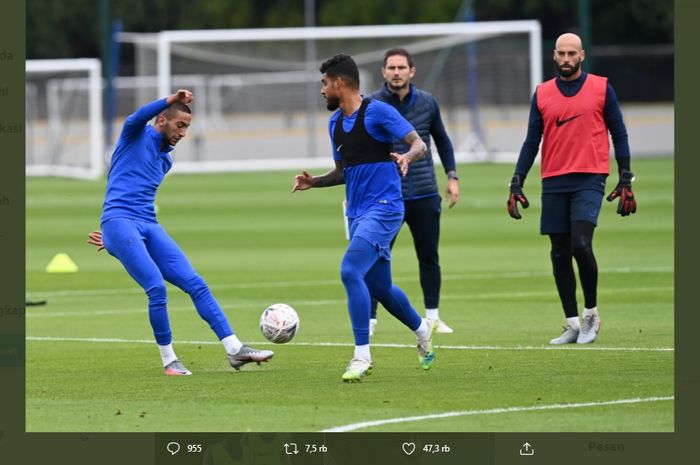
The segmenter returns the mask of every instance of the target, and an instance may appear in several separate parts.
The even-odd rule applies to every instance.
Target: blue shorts
[[[571,228],[571,223],[575,221],[587,221],[596,226],[602,203],[604,193],[597,190],[582,190],[582,191],[563,193],[542,193],[542,209],[540,230],[541,234],[564,234],[570,232]]]
[[[373,210],[355,218],[349,219],[349,223],[350,241],[355,237],[360,237],[376,247],[381,257],[390,260],[391,254],[391,243],[401,228],[403,221],[403,212],[388,212]]]

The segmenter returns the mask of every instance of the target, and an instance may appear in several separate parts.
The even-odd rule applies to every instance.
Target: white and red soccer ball
[[[264,337],[271,342],[281,344],[291,341],[298,330],[300,325],[300,321],[297,313],[291,306],[281,303],[271,305],[264,310],[260,318],[260,328]]]

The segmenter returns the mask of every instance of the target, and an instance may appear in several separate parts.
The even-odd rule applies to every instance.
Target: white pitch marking
[[[545,297],[551,295],[551,291],[530,291],[526,292],[510,292],[467,294],[445,294],[440,299],[446,301],[481,300],[535,297]],[[35,309],[28,312],[29,317],[75,316],[87,316],[105,314],[125,314],[140,313],[146,310],[145,306],[137,309],[113,309],[90,311],[80,311],[54,312],[49,309]],[[674,286],[659,286],[661,287],[619,288],[603,289],[598,291],[599,295],[616,294],[623,292],[653,292],[674,291]],[[346,299],[327,299],[329,300],[294,301],[295,305],[313,306],[345,304]],[[237,308],[253,308],[265,306],[269,302],[241,302],[231,301],[225,306]],[[179,311],[186,307],[170,307],[169,310],[175,308]],[[72,296],[74,300],[84,296]]]
[[[403,417],[361,422],[335,427],[323,430],[320,432],[345,432],[389,424],[403,423],[462,416],[483,415],[517,413],[521,412],[564,409],[568,409],[617,405],[651,402],[667,401],[674,400],[674,396],[668,396],[660,397],[637,398],[595,402],[572,403],[566,404],[555,404],[536,406],[525,406],[476,410],[455,411],[408,417]]]
[[[143,314],[149,311],[145,303],[142,307],[136,308],[126,308],[99,310],[85,310],[51,311],[50,309],[42,310],[31,310],[27,313],[27,317],[32,318],[73,317],[77,316],[88,317],[92,316],[111,315]],[[239,309],[250,308],[257,309],[265,307],[269,302],[263,303],[262,301],[257,303],[243,302],[226,302],[220,301],[225,308],[229,308],[234,312]],[[321,300],[317,301],[295,301],[295,305],[311,306],[332,305],[340,304],[345,302],[345,300]],[[192,304],[187,306],[169,306],[167,311],[172,312],[196,311]]]
[[[611,347],[589,346],[580,347],[558,346],[474,346],[452,345],[435,345],[437,349],[458,350],[496,350],[503,351],[510,350],[514,351],[525,350],[575,350],[647,352],[673,352],[675,348],[653,347]],[[154,344],[153,340],[115,338],[92,338],[45,336],[27,336],[25,340],[32,341],[75,342],[106,343],[117,343]],[[333,347],[354,347],[353,343],[317,342],[293,342],[285,345],[292,346]],[[373,347],[394,348],[415,348],[414,344],[382,343],[372,344]],[[220,345],[219,341],[178,340],[176,344],[209,345]],[[267,341],[250,343],[256,345],[276,345]]]
[[[76,311],[48,311],[35,313],[31,311],[27,313],[27,318],[45,318],[68,317],[74,317],[79,316],[84,317],[110,315],[146,314],[149,310],[145,304],[142,308],[138,309],[134,308],[128,308],[104,310],[94,310],[88,311],[84,310]],[[174,306],[168,306],[168,312],[178,312],[186,310],[194,310],[193,306],[182,307]]]
[[[314,280],[255,282],[251,283],[218,284],[210,285],[210,289],[251,289],[266,288],[307,287],[333,285],[340,285],[340,280],[334,279],[332,280]],[[143,294],[143,290],[137,287],[130,288],[106,289],[63,290],[28,292],[30,298],[51,297],[84,296],[95,296],[129,294]],[[505,278],[521,278],[550,276],[552,271],[526,271],[519,272],[460,274],[444,274],[442,279],[448,281],[496,279]],[[673,273],[673,267],[650,267],[646,268],[621,268],[598,271],[602,274],[655,273]],[[393,277],[394,282],[415,282],[416,277]]]

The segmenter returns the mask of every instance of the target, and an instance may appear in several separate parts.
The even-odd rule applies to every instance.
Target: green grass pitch
[[[539,183],[534,170],[524,189],[532,205],[517,222],[508,217],[505,203],[512,166],[481,164],[460,166],[461,201],[453,210],[443,210],[441,248],[443,279],[441,314],[456,333],[436,336],[437,360],[430,372],[419,369],[413,334],[382,310],[373,343],[374,373],[360,384],[344,385],[340,378],[352,353],[352,338],[338,266],[346,244],[341,216],[342,187],[290,193],[294,172],[241,173],[213,175],[175,175],[166,180],[158,195],[159,219],[211,286],[241,340],[277,351],[272,362],[234,372],[227,364],[224,352],[185,294],[169,286],[169,305],[176,352],[195,375],[175,378],[163,376],[148,322],[145,296],[114,258],[85,244],[86,234],[98,225],[105,182],[28,178],[27,183],[27,300],[47,300],[47,305],[27,308],[26,430],[31,431],[319,431],[334,429],[356,431],[674,431],[673,159],[634,160],[638,214],[624,219],[615,214],[615,205],[605,202],[594,241],[599,267],[599,307],[603,323],[598,340],[591,346],[552,348],[546,342],[560,332],[563,318],[550,270],[548,240],[539,234]],[[257,319],[267,304],[285,301],[297,310],[303,322],[294,342],[284,345],[264,344]],[[409,232],[403,228],[393,253],[393,276],[422,314],[423,310],[416,262]],[[67,252],[80,268],[77,273],[49,274],[43,269],[58,252]]]

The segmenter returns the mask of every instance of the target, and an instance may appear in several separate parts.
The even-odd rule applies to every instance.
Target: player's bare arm
[[[404,137],[403,141],[409,146],[409,150],[405,154],[400,154],[393,152],[389,154],[399,166],[402,176],[406,176],[408,171],[408,165],[413,162],[423,157],[427,152],[427,148],[425,144],[419,136],[417,132],[414,130]]]
[[[311,176],[308,172],[304,171],[300,174],[296,176],[292,192],[300,190],[306,190],[312,188],[329,187],[346,183],[345,182],[342,165],[342,162],[336,160],[334,168],[323,175],[317,176]]]

